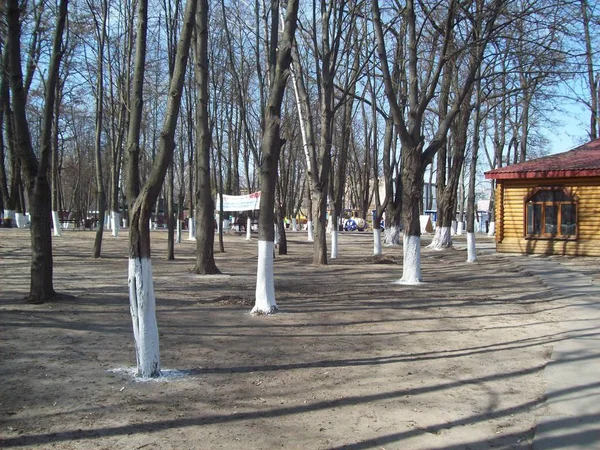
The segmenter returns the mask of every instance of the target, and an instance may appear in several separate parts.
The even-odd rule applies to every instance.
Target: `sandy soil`
[[[324,268],[311,265],[311,247],[304,232],[290,235],[289,255],[275,258],[276,294],[281,313],[270,317],[251,317],[256,267],[256,239],[248,243],[243,236],[226,236],[226,253],[216,255],[223,276],[199,276],[192,273],[195,245],[187,240],[176,246],[176,261],[166,262],[166,232],[153,232],[153,264],[164,378],[147,382],[136,381],[130,372],[135,361],[127,294],[127,233],[116,239],[105,235],[102,259],[90,259],[94,233],[72,230],[53,240],[55,255],[55,287],[63,297],[46,305],[24,305],[29,279],[29,239],[27,230],[0,230],[0,447],[82,449],[338,449],[443,449],[530,448],[537,417],[545,410],[543,372],[555,341],[561,338],[561,322],[566,314],[539,279],[519,269],[514,256],[496,255],[490,238],[479,238],[487,249],[480,252],[478,263],[467,265],[464,241],[458,238],[457,249],[437,252],[422,248],[423,284],[414,287],[392,283],[401,277],[401,247],[385,248],[383,261],[374,261],[370,234],[349,233],[340,235],[340,257]],[[565,261],[598,274],[598,259],[582,263]]]

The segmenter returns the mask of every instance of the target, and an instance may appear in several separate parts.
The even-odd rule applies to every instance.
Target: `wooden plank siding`
[[[600,256],[600,177],[585,177],[585,178],[497,180],[496,199],[496,247],[498,252],[517,253],[552,254],[574,256]],[[577,240],[549,239],[525,239],[525,207],[524,200],[537,187],[560,187],[576,196],[578,200],[577,215]]]

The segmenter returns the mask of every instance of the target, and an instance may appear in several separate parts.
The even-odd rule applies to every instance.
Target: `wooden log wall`
[[[579,178],[520,180],[498,180],[496,192],[496,244],[498,252],[519,253],[552,254],[575,256],[600,256],[600,177],[585,177]],[[576,240],[552,239],[525,239],[524,234],[525,221],[524,216],[525,212],[524,201],[537,187],[559,187],[578,197],[577,219],[578,235]]]

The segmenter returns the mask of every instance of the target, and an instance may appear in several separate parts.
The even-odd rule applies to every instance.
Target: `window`
[[[526,237],[531,238],[552,238],[575,239],[577,234],[577,199],[560,189],[540,189],[527,198],[525,210],[526,214]]]

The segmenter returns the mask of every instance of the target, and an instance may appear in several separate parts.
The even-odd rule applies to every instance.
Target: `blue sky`
[[[574,147],[588,140],[589,114],[581,105],[573,101],[568,101],[564,100],[562,106],[563,112],[556,113],[554,119],[557,123],[550,129],[546,129],[544,133],[549,140],[551,145],[550,153],[558,153],[569,150]]]

